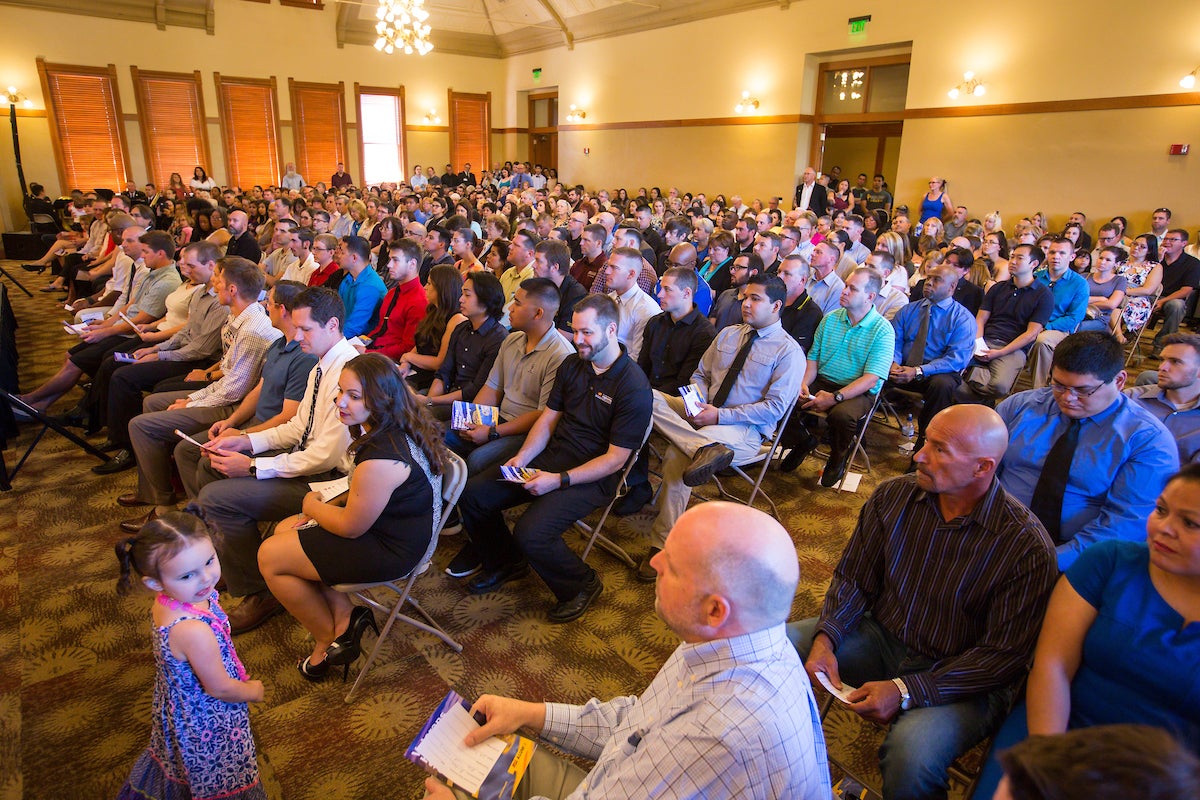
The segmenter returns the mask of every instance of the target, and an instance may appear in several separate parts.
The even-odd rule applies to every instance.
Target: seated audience
[[[579,705],[529,702],[483,694],[470,711],[484,714],[487,723],[469,735],[467,744],[526,728],[573,756],[597,760],[590,774],[538,747],[526,775],[532,795],[556,797],[752,797],[767,800],[826,800],[831,794],[824,740],[808,679],[786,640],[783,626],[798,580],[797,555],[786,531],[765,513],[738,505],[712,501],[682,514],[657,559],[656,613],[682,641],[641,695]],[[454,795],[432,777],[426,781],[427,797],[448,800]],[[686,681],[688,702],[680,705],[679,688]]]
[[[647,256],[653,257],[653,253],[646,248],[639,231],[633,228],[620,228],[615,231],[613,237],[613,252],[618,248],[628,248],[639,252],[641,260],[640,270],[636,278],[636,284],[648,297],[653,298],[658,275]],[[610,293],[611,289],[607,282],[607,270],[602,270],[597,276],[590,289],[590,293]],[[609,261],[614,257],[610,251]]]
[[[547,616],[552,623],[568,622],[582,615],[603,589],[599,577],[561,538],[567,527],[612,500],[622,471],[632,452],[642,445],[650,421],[651,391],[644,374],[624,353],[617,340],[618,312],[614,301],[603,295],[589,295],[577,305],[572,327],[578,355],[568,357],[560,367],[544,411],[533,426],[519,452],[507,462],[508,467],[536,469],[536,474],[523,485],[501,480],[499,464],[471,477],[459,503],[464,529],[479,550],[484,570],[466,585],[471,593],[486,593],[526,574],[531,566],[552,591],[557,601]],[[511,530],[505,521],[502,511],[531,501]]]
[[[427,390],[445,358],[448,351],[450,337],[456,327],[467,319],[460,311],[462,276],[450,265],[443,264],[431,269],[424,291],[428,302],[424,316],[414,332],[414,347],[399,358],[399,366],[413,387],[420,392]]]
[[[894,351],[895,332],[892,327],[874,308],[874,300],[881,286],[880,274],[869,268],[858,268],[851,275],[842,293],[841,307],[822,318],[809,354],[797,410],[784,437],[783,446],[792,448],[779,467],[785,472],[794,470],[817,445],[817,438],[811,431],[818,421],[809,412],[825,412],[828,424],[829,456],[820,479],[821,486],[832,487],[842,480],[853,456],[850,445],[863,418],[870,412],[875,396],[888,376]]]
[[[308,286],[324,286],[336,292],[339,285],[345,273],[341,269],[335,258],[338,245],[338,239],[330,234],[317,234],[311,246],[311,252],[317,267],[306,282]]]
[[[688,385],[701,358],[715,337],[715,328],[694,303],[694,287],[700,282],[694,270],[688,267],[674,267],[667,270],[660,281],[658,296],[662,313],[651,318],[645,325],[641,349],[637,361],[646,374],[653,389],[671,396],[678,395],[679,389]]]
[[[1046,387],[1049,380],[1051,358],[1055,348],[1066,336],[1074,332],[1084,320],[1088,303],[1089,292],[1087,280],[1070,268],[1073,254],[1071,241],[1056,237],[1051,243],[1046,256],[1046,268],[1035,272],[1035,279],[1044,284],[1050,289],[1054,302],[1050,317],[1046,323],[1044,329],[1036,338],[1029,354],[1031,376],[1034,388]]]
[[[880,291],[874,302],[877,311],[890,322],[901,309],[910,303],[908,291],[907,280],[904,281],[903,288],[899,288],[892,279],[896,264],[894,257],[891,253],[884,251],[876,251],[869,254],[865,260],[865,265],[879,272],[882,279]]]
[[[1200,750],[1200,639],[1187,633],[1200,605],[1200,565],[1196,560],[1195,524],[1200,515],[1200,466],[1190,465],[1169,478],[1146,517],[1143,541],[1101,541],[1084,552],[1058,581],[1042,624],[1024,702],[1013,711],[995,740],[997,750],[1031,735],[1049,735],[1096,725],[1141,723],[1167,729],[1195,754]],[[993,762],[990,779],[993,785],[1000,778]]]
[[[916,473],[882,481],[860,512],[857,525],[836,568],[819,616],[788,626],[811,678],[823,673],[834,687],[855,686],[847,698],[849,709],[870,721],[890,725],[879,752],[884,796],[892,800],[946,797],[950,762],[995,730],[1023,681],[1036,636],[1032,621],[1042,616],[1057,573],[1052,544],[1037,519],[1002,487],[995,473],[1008,446],[1006,428],[996,412],[981,406],[961,405],[942,410],[930,423],[925,447],[915,455]]]
[[[1049,320],[1055,302],[1048,286],[1034,279],[1034,271],[1045,256],[1035,245],[1022,244],[1015,247],[1010,258],[1010,280],[997,283],[988,291],[976,316],[976,346],[974,356],[955,395],[957,402],[978,403],[993,403],[1010,392],[1026,362],[1026,353]]]
[[[1096,257],[1095,264],[1087,279],[1089,298],[1085,318],[1079,325],[1078,330],[1109,331],[1113,329],[1112,312],[1120,309],[1125,297],[1127,282],[1126,278],[1116,272],[1124,251],[1120,247],[1105,245]]]
[[[414,348],[417,328],[426,316],[427,300],[426,291],[421,285],[418,277],[421,254],[417,244],[407,239],[399,239],[389,246],[387,252],[386,269],[392,285],[381,302],[378,320],[373,328],[362,337],[365,352],[378,352],[394,360],[399,360],[406,353]]]
[[[698,275],[710,286],[714,298],[718,297],[731,287],[731,267],[735,253],[733,236],[726,230],[718,230],[710,237],[708,247],[709,251],[708,256],[698,270]]]
[[[1106,725],[1076,730],[1053,736],[1034,736],[998,754],[1004,775],[994,796],[994,800],[1125,800],[1130,797],[1172,799],[1200,796],[1200,759],[1166,731],[1144,725]],[[976,796],[983,797],[984,788],[977,783]]]
[[[974,265],[974,257],[971,251],[965,248],[952,248],[944,255],[944,263],[958,271],[959,279],[954,296],[955,300],[964,306],[973,315],[977,314],[982,306],[985,294],[982,288],[974,284],[969,278],[971,272]],[[918,280],[912,288],[910,295],[910,302],[919,302],[923,296],[922,292],[923,288],[922,281]]]
[[[1125,383],[1122,347],[1107,333],[1085,332],[1068,336],[1055,349],[1049,387],[1017,393],[996,406],[1009,429],[1010,446],[1001,465],[1000,479],[1006,489],[1039,518],[1057,547],[1059,567],[1065,571],[1086,548],[1103,539],[1139,540],[1142,521],[1149,513],[1166,477],[1178,469],[1178,452],[1166,428],[1139,403],[1121,393]]]
[[[1123,393],[1137,400],[1164,425],[1174,439],[1179,453],[1179,464],[1200,463],[1200,335],[1176,333],[1164,338],[1160,365],[1151,384],[1126,388]]]
[[[261,521],[277,521],[299,512],[311,482],[337,478],[350,439],[346,428],[339,421],[335,398],[339,392],[338,377],[344,363],[357,355],[342,334],[341,323],[345,313],[339,296],[324,287],[309,288],[296,299],[292,315],[300,348],[319,359],[309,378],[297,415],[279,425],[243,435],[217,438],[198,468],[199,503],[222,536],[218,548],[230,595],[245,598],[228,616],[234,635],[254,629],[281,610],[279,602],[268,590],[256,560],[261,537],[258,526]]]
[[[313,637],[312,651],[296,665],[304,678],[317,682],[328,675],[330,666],[343,666],[343,675],[361,653],[360,641],[367,626],[379,630],[369,607],[355,606],[347,595],[329,590],[329,585],[390,580],[409,574],[419,563],[442,520],[441,490],[445,456],[437,423],[427,415],[390,360],[381,354],[371,353],[349,359],[337,374],[336,413],[351,435],[350,454],[355,465],[347,494],[324,503],[316,491],[304,494],[301,512],[280,522],[274,533],[258,550],[258,565],[268,589]]]
[[[802,256],[792,254],[782,259],[778,274],[783,281],[787,290],[784,306],[780,315],[780,320],[784,330],[792,336],[806,353],[810,349],[823,314],[814,300],[807,294],[807,288],[811,274],[811,269]]]
[[[614,300],[619,312],[618,340],[625,348],[630,358],[637,361],[642,345],[644,328],[648,321],[659,314],[661,310],[657,302],[639,286],[638,278],[643,262],[642,256],[632,248],[617,246],[609,257],[606,266],[606,283],[608,290],[607,296]]]
[[[507,333],[499,323],[504,303],[503,289],[495,276],[487,272],[477,270],[467,274],[462,287],[460,311],[467,318],[452,331],[446,355],[427,393],[427,404],[436,419],[450,420],[451,405],[456,401],[475,402],[476,395],[485,382]]]
[[[596,279],[604,270],[607,258],[604,247],[607,234],[603,226],[595,223],[582,228],[579,240],[579,256],[573,255],[574,262],[571,268],[571,274],[580,284],[590,289]],[[576,218],[583,216],[580,212],[572,212],[572,227],[576,227]]]
[[[838,248],[828,241],[822,241],[814,247],[811,258],[813,277],[806,290],[826,316],[840,307],[839,303],[845,283],[836,270],[841,254]]]
[[[338,287],[338,293],[345,307],[346,325],[343,333],[351,338],[367,332],[387,290],[379,275],[370,265],[370,247],[366,240],[353,235],[346,235],[340,242],[336,257],[339,264],[346,273]]]
[[[1113,333],[1123,345],[1126,340],[1126,334],[1136,334],[1145,326],[1152,313],[1152,297],[1162,284],[1162,267],[1158,262],[1158,246],[1156,236],[1144,234],[1133,239],[1128,260],[1118,266],[1118,273],[1127,279],[1126,291],[1127,299],[1119,320],[1114,318]]]
[[[220,337],[228,343],[217,365],[210,373],[221,372],[219,379],[196,391],[152,394],[142,405],[143,413],[132,418],[128,424],[128,437],[138,469],[138,490],[118,501],[123,505],[154,504],[149,514],[121,523],[124,530],[135,532],[148,520],[174,509],[175,495],[171,479],[171,455],[180,439],[174,432],[179,429],[190,435],[204,431],[229,416],[258,383],[263,372],[265,358],[272,353],[272,345],[281,335],[268,312],[257,300],[264,283],[258,266],[240,257],[225,257],[218,261],[213,283],[218,302],[228,310]],[[185,247],[185,260],[190,247],[203,247],[199,244]],[[182,475],[183,464],[177,461]]]
[[[226,244],[224,255],[229,256],[238,256],[246,259],[257,265],[262,259],[262,252],[254,233],[250,229],[250,223],[248,215],[244,211],[237,210],[230,212],[227,225],[230,237]]]
[[[663,263],[666,269],[677,268],[685,268],[696,271],[697,265],[697,251],[695,246],[689,242],[682,242],[673,246],[662,254]],[[712,290],[706,282],[698,280],[694,301],[702,316],[706,316],[710,313],[714,296]],[[652,297],[658,297],[658,286],[656,286]]]
[[[277,280],[288,280],[308,285],[309,280],[318,269],[318,264],[313,255],[312,247],[316,237],[312,229],[294,228],[289,231],[287,237],[287,247],[294,258]]]
[[[924,299],[901,308],[891,322],[895,332],[895,350],[888,380],[895,388],[922,394],[923,401],[918,418],[914,453],[924,445],[925,433],[932,418],[943,409],[954,404],[954,394],[961,381],[961,373],[971,358],[976,330],[975,321],[970,312],[952,297],[959,278],[958,271],[944,264],[931,271],[923,282]]]
[[[705,351],[689,381],[699,389],[700,411],[692,416],[678,392],[655,391],[653,395],[653,429],[669,443],[662,457],[662,479],[656,516],[650,530],[650,549],[637,570],[639,580],[652,581],[657,573],[649,563],[662,547],[668,534],[686,508],[693,488],[705,484],[716,472],[733,464],[743,464],[758,457],[763,440],[772,437],[788,408],[795,402],[805,361],[803,350],[780,326],[780,312],[787,293],[782,281],[776,276],[756,275],[746,285],[742,311],[743,323],[724,327]]]

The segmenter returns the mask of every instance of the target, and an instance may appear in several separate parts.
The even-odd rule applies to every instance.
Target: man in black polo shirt
[[[555,318],[555,326],[569,334],[575,305],[588,293],[587,289],[572,276],[569,248],[564,242],[556,239],[547,239],[538,243],[534,249],[534,257],[533,268],[535,277],[551,280],[559,290],[560,300],[559,309]]]
[[[501,466],[490,467],[469,480],[459,504],[466,532],[479,549],[484,570],[466,585],[473,594],[487,593],[527,573],[531,565],[555,595],[557,603],[547,614],[551,622],[566,622],[581,616],[603,589],[598,576],[561,538],[568,526],[607,503],[615,493],[621,471],[632,452],[642,445],[650,420],[653,396],[645,375],[622,350],[617,339],[618,311],[615,302],[605,295],[590,294],[577,304],[572,324],[578,354],[565,358],[560,367],[545,409],[529,433],[522,448],[505,466],[535,469],[537,474],[522,485],[501,480]],[[531,502],[511,530],[504,521],[503,510]]]
[[[1155,355],[1160,354],[1164,337],[1178,331],[1180,323],[1185,316],[1188,308],[1196,308],[1191,296],[1200,284],[1200,261],[1183,250],[1188,241],[1188,232],[1179,228],[1169,230],[1163,236],[1161,242],[1162,251],[1160,260],[1163,270],[1161,298],[1155,303],[1154,311],[1162,316],[1163,322],[1153,341]]]
[[[736,256],[730,269],[731,287],[720,294],[714,302],[709,318],[718,332],[731,325],[742,324],[741,305],[747,281],[753,276],[761,273],[763,267],[762,260],[756,253],[741,253]]]
[[[505,295],[499,279],[490,273],[478,270],[470,273],[463,284],[460,310],[468,319],[458,325],[451,334],[445,357],[427,393],[427,405],[435,417],[444,421],[450,419],[453,401],[474,402],[476,395],[485,382],[507,333],[499,321],[504,309]]]
[[[963,248],[954,248],[946,254],[945,263],[955,269],[959,276],[958,284],[954,294],[954,299],[964,306],[973,315],[978,313],[983,303],[984,293],[982,289],[970,281],[968,276],[974,263],[974,257],[970,250]],[[924,298],[924,278],[910,290],[910,303],[920,303]]]
[[[231,237],[227,243],[225,256],[240,256],[256,264],[260,263],[262,256],[261,249],[253,231],[249,230],[249,217],[244,211],[238,210],[230,213],[227,224]]]
[[[664,312],[646,321],[638,363],[649,379],[651,387],[672,396],[677,395],[680,388],[689,384],[700,359],[716,335],[715,329],[710,321],[701,314],[693,301],[699,279],[694,270],[684,267],[673,267],[665,272],[660,283],[659,303]]]
[[[822,310],[808,295],[807,286],[811,273],[811,268],[802,256],[793,254],[783,259],[780,263],[778,275],[783,281],[787,289],[787,295],[781,314],[781,323],[785,331],[789,333],[807,354],[812,344],[816,330],[823,316]]]
[[[993,285],[984,297],[983,306],[976,315],[977,337],[984,340],[986,350],[981,352],[977,341],[975,354],[965,373],[965,380],[954,393],[957,403],[992,403],[1008,394],[1025,364],[1028,350],[1048,321],[1053,310],[1054,298],[1048,286],[1034,279],[1033,274],[1044,258],[1044,253],[1035,245],[1022,244],[1015,247],[1010,257],[1010,279]]]
[[[455,262],[454,256],[448,252],[451,234],[442,227],[431,224],[422,243],[426,254],[422,262],[419,273],[419,277],[422,284],[427,283],[429,273],[433,266],[444,264],[453,266]]]

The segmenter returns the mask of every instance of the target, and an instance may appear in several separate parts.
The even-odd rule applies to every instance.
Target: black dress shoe
[[[136,461],[132,452],[127,449],[121,449],[107,461],[92,468],[92,471],[97,474],[104,475],[114,474],[136,466]]]
[[[151,505],[148,501],[141,500],[136,491],[126,493],[119,495],[116,502],[120,505],[126,507],[141,507]]]
[[[40,274],[44,272],[48,268],[44,265],[32,264],[22,264],[21,267],[24,271],[33,272]]]
[[[88,415],[86,407],[79,405],[64,413],[50,416],[48,418],[61,425],[67,427],[86,428]]]
[[[529,563],[523,559],[521,561],[493,570],[486,570],[477,575],[467,583],[467,590],[473,594],[482,594],[495,590],[507,582],[521,578],[529,572]]]
[[[694,487],[703,485],[709,481],[716,472],[731,465],[734,457],[734,452],[728,447],[718,442],[699,448],[695,453],[690,464],[683,474],[683,482],[686,486]]]
[[[131,533],[138,533],[145,524],[157,518],[156,509],[152,509],[148,514],[122,521],[120,525],[121,530]]]
[[[656,581],[658,575],[657,571],[650,563],[653,557],[661,551],[661,548],[655,547],[651,547],[645,557],[639,564],[636,570],[636,579],[641,582],[651,583]]]
[[[837,485],[842,479],[847,471],[849,459],[849,453],[844,456],[838,457],[831,455],[825,466],[820,478],[820,485],[827,488],[831,488]]]
[[[816,436],[809,435],[808,437],[793,447],[786,456],[782,459],[778,470],[785,473],[793,472],[818,445],[818,440]]]
[[[593,571],[591,579],[577,595],[554,606],[548,613],[548,620],[554,623],[563,623],[572,621],[582,616],[596,598],[602,592],[603,586],[597,574]]]

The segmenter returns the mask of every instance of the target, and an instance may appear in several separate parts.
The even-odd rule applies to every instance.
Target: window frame
[[[300,107],[297,101],[297,90],[336,93],[338,109],[338,118],[335,128],[338,138],[336,145],[340,150],[340,159],[335,159],[344,163],[348,160],[348,143],[346,133],[347,126],[344,82],[330,83],[302,82],[289,77],[288,81],[289,101],[291,110],[294,153],[296,168],[310,185],[315,185],[317,181],[313,179],[311,165],[306,161],[301,164],[301,155],[304,151],[302,126],[300,116]]]
[[[122,191],[132,174],[128,143],[124,127],[125,123],[119,92],[119,85],[115,64],[110,63],[105,67],[97,67],[49,62],[38,56],[36,61],[49,123],[52,146],[54,151],[61,190],[65,192],[73,188],[87,189],[98,188],[112,188],[116,191]],[[108,78],[112,97],[111,109],[117,134],[117,143],[121,156],[120,165],[124,170],[124,174],[116,187],[93,187],[75,186],[67,170],[67,158],[59,131],[59,114],[54,95],[51,90],[51,76],[55,73],[94,76]]]
[[[366,188],[365,143],[361,115],[361,99],[363,95],[382,95],[396,97],[399,114],[399,129],[400,147],[399,162],[401,166],[402,174],[398,183],[407,183],[410,174],[408,158],[406,101],[405,89],[403,85],[391,87],[364,85],[354,82],[355,98],[355,114],[359,161],[360,187]]]
[[[456,143],[455,104],[456,99],[483,101],[485,113],[483,138],[484,150],[480,164],[475,164],[472,158],[471,163],[477,170],[490,169],[491,161],[491,144],[492,112],[491,91],[485,94],[462,92],[456,92],[452,89],[448,89],[447,119],[449,130],[449,160],[455,169],[461,169],[465,159],[455,158],[458,156]]]

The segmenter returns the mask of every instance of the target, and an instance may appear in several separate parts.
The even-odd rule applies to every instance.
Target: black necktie
[[[735,356],[716,394],[712,400],[712,405],[719,408],[723,406],[733,388],[742,369],[759,334],[756,329],[751,329],[745,342]]]
[[[305,449],[309,437],[312,431],[314,423],[316,406],[322,378],[322,370],[319,365],[316,369],[312,399],[310,405],[309,414],[304,433],[298,445],[295,447],[293,452],[297,452]]]
[[[927,301],[923,301],[919,325],[915,339],[905,354],[903,366],[921,366],[924,362],[924,357],[927,341],[932,304]]]
[[[1047,454],[1030,503],[1030,509],[1043,523],[1052,540],[1059,544],[1065,543],[1060,535],[1063,499],[1075,450],[1078,444],[1081,425],[1080,420],[1071,420],[1066,430],[1055,442]]]

